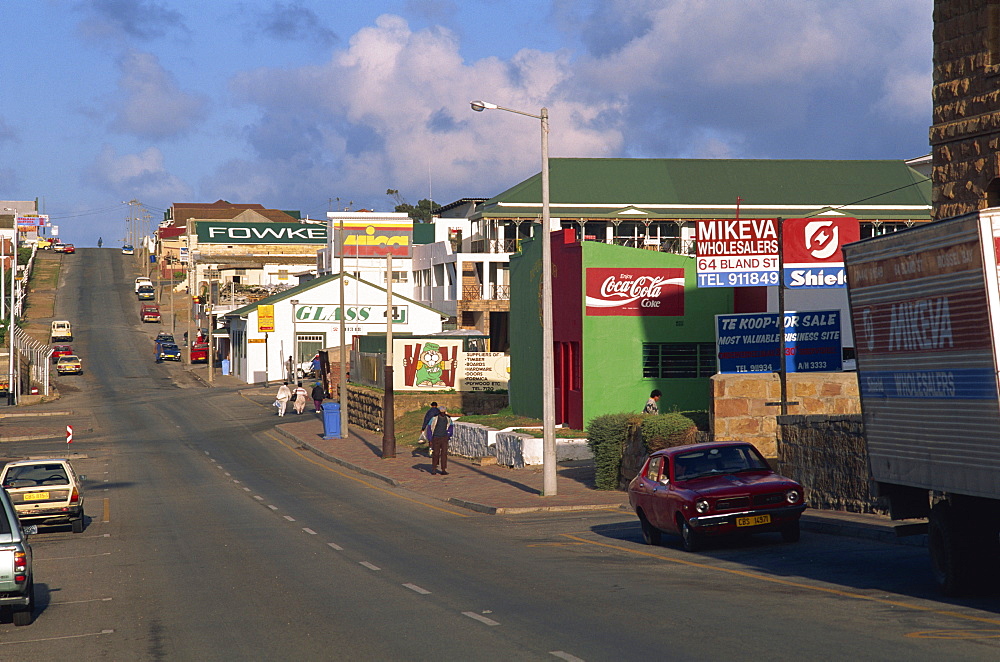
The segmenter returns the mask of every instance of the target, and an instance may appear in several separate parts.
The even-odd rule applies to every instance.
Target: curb
[[[279,426],[275,426],[276,431],[287,438],[300,444],[315,454],[324,459],[349,469],[356,472],[384,482],[394,487],[400,487],[403,485],[396,480],[359,466],[336,457],[319,449],[291,433],[284,430]]]
[[[812,512],[808,511],[801,516],[800,523],[802,530],[817,533],[869,540],[886,544],[926,547],[927,543],[927,535],[911,535],[901,536],[900,527],[911,526],[887,523],[844,521],[831,517],[822,516]]]
[[[64,411],[52,411],[29,413],[0,413],[0,419],[13,418],[47,417],[54,416],[67,416],[74,415],[73,410],[66,410]]]

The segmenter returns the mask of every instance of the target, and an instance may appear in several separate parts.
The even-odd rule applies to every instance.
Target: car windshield
[[[3,488],[33,487],[44,485],[69,485],[69,480],[65,467],[61,464],[50,464],[11,466],[4,477]]]
[[[64,355],[59,358],[59,363],[71,363],[79,361],[78,357],[74,355]]]
[[[729,474],[747,471],[769,470],[766,462],[752,446],[747,445],[706,449],[678,455],[674,457],[674,475],[677,480],[688,480],[704,476],[720,474]]]

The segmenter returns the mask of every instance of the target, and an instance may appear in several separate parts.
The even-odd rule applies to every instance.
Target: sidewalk
[[[382,459],[382,435],[355,427],[349,428],[349,439],[322,440],[323,427],[320,417],[313,413],[311,403],[302,416],[289,412],[276,426],[276,431],[327,460],[364,475],[453,505],[488,514],[513,514],[549,511],[596,510],[618,510],[630,514],[627,493],[596,490],[593,483],[593,464],[589,461],[559,464],[557,474],[557,496],[541,497],[543,480],[541,468],[512,469],[494,465],[478,466],[468,459],[454,456],[449,458],[449,476],[430,475],[431,462],[425,451],[417,452],[397,442],[397,458]],[[802,530],[858,538],[893,544],[926,545],[926,535],[900,537],[896,530],[908,526],[893,522],[887,516],[810,509],[802,517]],[[239,390],[243,396],[265,407],[270,407],[276,389],[250,386]]]

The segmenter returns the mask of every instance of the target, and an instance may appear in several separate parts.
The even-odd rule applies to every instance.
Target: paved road
[[[85,370],[57,408],[90,411],[95,430],[73,442],[77,468],[87,476],[87,531],[47,530],[33,538],[40,608],[30,628],[0,623],[0,659],[236,660],[403,659],[407,660],[682,659],[984,659],[1000,655],[1000,602],[994,599],[945,603],[936,597],[926,573],[926,550],[822,535],[804,535],[801,544],[786,545],[767,535],[693,556],[672,547],[642,546],[635,517],[619,511],[489,517],[367,479],[319,458],[272,431],[278,418],[232,390],[203,388],[175,364],[154,364],[149,340],[156,328],[137,323],[137,306],[122,256],[111,250],[82,249],[68,266],[57,314],[74,321]],[[67,446],[54,440],[4,444],[6,456],[66,453]]]

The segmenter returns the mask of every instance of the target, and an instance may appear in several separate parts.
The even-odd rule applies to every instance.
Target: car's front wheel
[[[794,543],[800,541],[800,524],[797,519],[794,523],[786,525],[781,530],[782,540],[787,543]]]
[[[691,527],[687,520],[682,520],[680,528],[683,549],[688,552],[696,552],[701,550],[703,544],[701,535]]]

